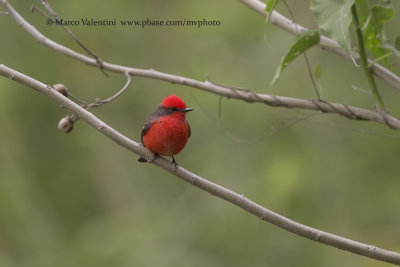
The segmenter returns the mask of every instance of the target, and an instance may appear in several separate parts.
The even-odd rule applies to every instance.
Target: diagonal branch
[[[400,92],[400,77],[395,74],[381,65],[373,62],[372,60],[369,60],[374,75],[375,75],[391,87]],[[295,23],[278,12],[277,11],[273,11],[270,17],[270,22],[275,25],[279,27],[292,34],[296,35],[308,29],[300,25]],[[335,41],[325,36],[321,35],[320,42],[320,46],[325,50],[333,52],[349,60],[352,60],[352,58],[359,58],[359,54],[355,52],[351,55],[350,55],[340,48],[339,44]],[[239,1],[266,18],[268,13],[265,10],[266,4],[259,0],[239,0]]]
[[[176,75],[156,71],[152,69],[148,70],[128,67],[102,61],[102,69],[122,74],[156,79],[172,83],[193,87],[218,95],[241,100],[253,103],[262,103],[276,107],[294,108],[316,110],[326,113],[334,113],[356,120],[363,120],[374,121],[388,126],[394,129],[400,130],[400,120],[386,112],[376,112],[365,109],[337,103],[332,103],[322,100],[310,100],[279,96],[267,94],[258,94],[251,91],[249,89],[243,90],[237,88],[218,85],[207,80],[203,82],[196,80]],[[69,48],[55,42],[45,36],[29,23],[9,4],[7,0],[0,0],[0,2],[10,14],[17,23],[31,35],[33,36],[36,41],[58,52],[91,66],[99,67],[98,62],[94,59],[79,53]],[[276,16],[282,16],[278,13],[272,13],[271,22],[277,21]],[[292,25],[294,24],[287,19],[286,23]],[[249,1],[251,2],[256,0],[243,0],[244,2]],[[397,84],[400,90],[400,79]],[[261,14],[267,14],[262,9]],[[343,50],[337,50],[342,54]],[[298,26],[300,31],[303,27]]]
[[[181,167],[176,168],[169,161],[161,157],[157,157],[152,163],[187,182],[215,196],[225,200],[239,207],[263,220],[271,223],[283,229],[311,240],[357,254],[378,260],[400,265],[400,253],[379,248],[375,246],[362,243],[313,228],[291,220],[268,209],[250,200],[243,195],[232,191],[224,187],[209,181]],[[106,124],[91,113],[73,102],[61,94],[51,87],[39,81],[5,66],[0,63],[0,75],[29,87],[43,94],[63,107],[74,113],[84,121],[121,146],[142,157],[149,160],[153,158],[153,154],[138,143],[134,142]]]

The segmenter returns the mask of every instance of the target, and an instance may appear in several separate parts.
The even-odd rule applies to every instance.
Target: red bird
[[[172,156],[172,163],[177,166],[174,156],[180,152],[185,146],[191,134],[190,126],[186,119],[186,112],[192,111],[192,108],[187,108],[185,103],[182,99],[175,95],[171,95],[164,98],[160,105],[156,109],[147,119],[141,133],[141,140],[144,146],[156,155],[165,156]],[[145,159],[141,157],[137,160],[140,162],[149,162]]]

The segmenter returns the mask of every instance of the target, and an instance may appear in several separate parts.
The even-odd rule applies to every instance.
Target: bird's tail
[[[141,157],[139,157],[137,161],[143,163],[145,163],[149,161]]]

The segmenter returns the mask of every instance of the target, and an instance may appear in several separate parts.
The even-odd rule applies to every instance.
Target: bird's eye
[[[172,107],[170,108],[172,112],[173,111],[174,112],[178,110],[178,108],[176,107]]]

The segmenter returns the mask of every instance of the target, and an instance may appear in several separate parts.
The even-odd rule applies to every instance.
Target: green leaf
[[[348,0],[344,1],[340,0],[311,0],[310,7],[313,13],[316,22],[318,27],[326,31],[327,35],[338,42],[348,53],[351,48],[351,40],[349,31],[349,27],[352,21],[351,8],[355,1],[356,0]]]
[[[269,14],[267,14],[266,23],[267,24],[269,23],[270,17],[272,13],[275,8],[276,4],[280,1],[278,0],[267,0],[266,3],[266,7],[265,11]]]
[[[390,2],[386,1],[374,6],[371,10],[369,17],[363,27],[363,31],[365,42],[366,47],[378,58],[379,58],[389,53],[394,47],[390,45],[387,39],[383,30],[384,24],[393,17],[394,13],[394,9],[391,7]],[[382,60],[384,64],[390,67],[387,57]]]
[[[371,13],[372,16],[371,23],[373,23],[376,28],[378,33],[382,31],[384,24],[393,17],[394,13],[394,9],[386,4],[387,5],[377,5],[372,8]]]
[[[357,10],[358,17],[361,25],[363,25],[367,20],[369,16],[370,11],[369,8],[368,1],[366,0],[355,0],[355,2]]]
[[[316,30],[309,30],[307,31],[300,33],[302,34],[297,35],[295,41],[290,48],[287,54],[281,59],[281,63],[278,67],[274,77],[271,83],[271,85],[275,83],[275,81],[279,78],[280,74],[286,67],[292,61],[301,54],[303,53],[310,48],[318,44],[319,44],[320,38],[319,32]]]

